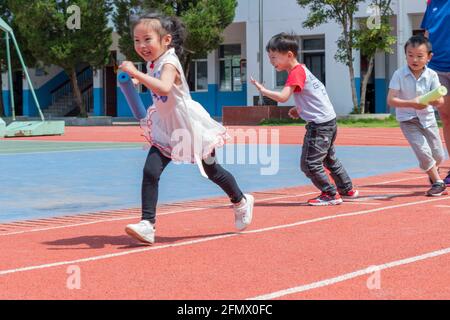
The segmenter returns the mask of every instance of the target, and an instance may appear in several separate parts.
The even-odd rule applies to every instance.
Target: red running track
[[[253,224],[243,233],[234,233],[232,211],[224,198],[165,207],[158,219],[156,245],[142,246],[124,234],[124,226],[139,219],[137,211],[123,212],[119,215],[110,214],[84,215],[85,220],[63,220],[58,223],[50,220],[41,225],[30,222],[28,226],[0,225],[0,239],[2,246],[0,254],[0,299],[246,299],[259,298],[284,299],[448,299],[450,295],[450,272],[447,267],[450,261],[450,196],[427,198],[424,193],[428,186],[427,178],[417,170],[355,180],[362,197],[339,206],[322,208],[305,206],[305,201],[316,194],[314,187],[301,187],[255,193],[256,201]],[[73,265],[80,271],[80,289],[69,289],[66,284],[71,284]],[[375,265],[381,268],[379,273],[365,272],[367,268]],[[376,276],[378,286],[366,285]]]
[[[66,127],[64,136],[49,136],[26,138],[14,138],[12,139],[19,140],[71,141],[108,142],[145,142],[140,129],[138,126],[113,126],[109,127]],[[400,128],[338,128],[337,145],[361,146],[407,146],[408,144],[401,132]],[[254,127],[248,126],[249,127],[242,126],[238,127],[230,126],[231,142],[237,142],[238,141],[235,135],[237,129],[248,130],[253,130],[267,132],[271,130],[279,130],[280,144],[298,144],[302,143],[305,132],[305,128],[301,126],[276,126],[264,127],[258,126]],[[270,136],[268,133],[264,136]]]

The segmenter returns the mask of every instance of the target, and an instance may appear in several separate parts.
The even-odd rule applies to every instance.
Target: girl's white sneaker
[[[144,243],[153,244],[155,241],[155,228],[153,224],[146,220],[143,220],[136,224],[130,224],[126,226],[125,230],[127,234],[136,239]]]
[[[237,229],[241,231],[243,230],[251,223],[254,204],[254,198],[253,196],[248,194],[244,194],[245,200],[245,202],[243,203],[238,204],[234,204],[235,220],[235,225]]]

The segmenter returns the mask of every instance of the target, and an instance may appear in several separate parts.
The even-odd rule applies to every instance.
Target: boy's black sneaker
[[[325,192],[322,192],[321,195],[313,199],[308,200],[308,205],[313,206],[320,206],[337,205],[341,204],[343,201],[339,193],[334,194],[336,195],[331,195]]]
[[[443,182],[437,182],[432,185],[432,186],[426,193],[427,196],[438,196],[447,195],[448,193],[446,190],[446,184]]]

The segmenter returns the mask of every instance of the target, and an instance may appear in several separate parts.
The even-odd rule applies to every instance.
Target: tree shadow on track
[[[291,201],[293,202],[279,202],[273,203],[265,202],[255,203],[254,207],[300,207],[305,206],[310,207],[310,205],[306,202],[302,201],[304,202],[298,201],[300,202],[295,202]]]
[[[391,184],[387,185],[378,185],[374,184],[376,185],[366,185],[362,186],[361,191],[363,191],[365,187],[366,188],[385,189],[401,189],[405,190],[412,189],[422,188],[426,190],[429,188],[430,188],[430,184],[411,185],[400,185],[402,184],[395,185]]]
[[[390,193],[382,194],[373,194],[369,193],[365,194],[363,189],[357,198],[348,200],[344,199],[344,206],[346,201],[357,203],[359,201],[363,202],[368,201],[377,200],[381,202],[392,201],[398,198],[411,198],[423,196],[426,199],[425,193],[428,187],[424,187],[424,191],[413,191],[409,193],[396,194],[394,190]],[[305,207],[312,207],[306,202],[302,201],[296,202],[292,201],[286,202],[265,202],[255,203],[255,207]],[[319,209],[324,207],[318,206]]]
[[[73,250],[96,249],[100,249],[111,246],[115,247],[124,246],[129,248],[142,246],[134,240],[128,236],[124,235],[118,236],[97,235],[93,236],[83,236],[71,238],[61,239],[45,242],[42,244],[49,246],[48,250]]]
[[[102,249],[108,247],[115,247],[118,249],[129,249],[149,246],[149,245],[141,243],[131,237],[124,235],[118,236],[97,235],[93,236],[83,236],[72,238],[54,240],[41,243],[48,246],[47,250],[77,250],[98,249]],[[203,235],[183,236],[176,237],[156,236],[155,243],[154,245],[175,243],[179,241],[200,239],[210,237],[230,235],[234,233],[230,232],[229,233],[207,234]]]

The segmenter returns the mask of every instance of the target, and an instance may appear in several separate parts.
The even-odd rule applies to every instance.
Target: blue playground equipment
[[[8,68],[8,81],[9,85],[12,114],[12,122],[8,125],[6,127],[4,122],[0,117],[0,138],[5,137],[32,136],[51,135],[60,135],[64,134],[65,121],[46,121],[41,110],[40,105],[35,93],[34,89],[21,53],[12,29],[4,20],[0,18],[0,30],[5,32],[6,47]],[[40,116],[41,121],[16,121],[15,108],[13,90],[10,45],[10,39],[12,40],[19,58],[31,92]]]

